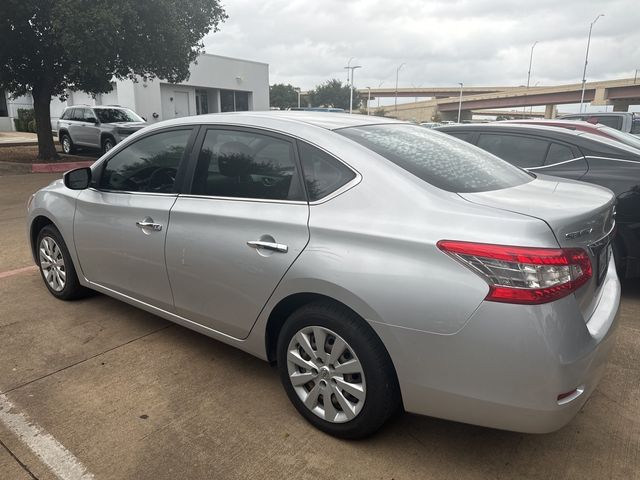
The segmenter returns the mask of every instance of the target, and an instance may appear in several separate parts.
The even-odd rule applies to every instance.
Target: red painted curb
[[[95,161],[79,161],[77,162],[47,163],[38,163],[32,164],[31,173],[54,173],[65,172],[72,169],[77,168],[91,166]]]

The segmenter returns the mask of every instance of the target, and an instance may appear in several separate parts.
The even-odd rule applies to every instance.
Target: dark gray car
[[[473,144],[517,166],[533,172],[588,182],[609,188],[617,196],[617,213],[616,222],[618,230],[613,246],[619,273],[623,277],[640,277],[640,151],[618,142],[584,132],[544,126],[492,124],[468,124],[466,125],[440,127],[439,130]]]
[[[147,125],[146,121],[130,109],[117,106],[72,106],[65,109],[57,123],[58,136],[64,152],[68,154],[74,153],[76,147],[94,148],[107,152],[123,139]]]

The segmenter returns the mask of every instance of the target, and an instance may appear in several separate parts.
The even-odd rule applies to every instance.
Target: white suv
[[[127,136],[146,126],[145,120],[129,109],[116,106],[70,106],[65,109],[57,123],[58,136],[64,153],[69,154],[74,153],[76,147],[96,148],[106,152]]]

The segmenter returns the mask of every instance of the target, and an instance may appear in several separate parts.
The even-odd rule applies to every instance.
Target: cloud
[[[600,80],[633,76],[635,69],[640,67],[640,30],[638,26],[637,6],[635,0],[539,0],[535,2],[507,0],[330,0],[318,1],[282,0],[229,0],[225,4],[229,18],[220,31],[205,37],[205,49],[211,53],[269,62],[271,83],[288,83],[308,89],[330,78],[346,79],[345,65],[351,56],[363,68],[355,72],[355,84],[360,87],[394,86],[397,65],[406,63],[399,76],[400,87],[454,85],[461,81],[468,85],[521,85],[526,83],[530,49],[535,40],[539,42],[535,48],[531,82],[540,84],[577,83],[581,80],[589,24],[600,12],[605,14],[594,27],[589,59],[588,80]]]

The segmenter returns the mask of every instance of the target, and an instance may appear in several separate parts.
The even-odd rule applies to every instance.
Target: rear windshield
[[[534,176],[493,155],[454,137],[418,126],[405,124],[386,124],[343,128],[335,131],[375,152],[421,179],[443,190],[460,193],[480,192],[508,188],[523,184],[532,180]]]

